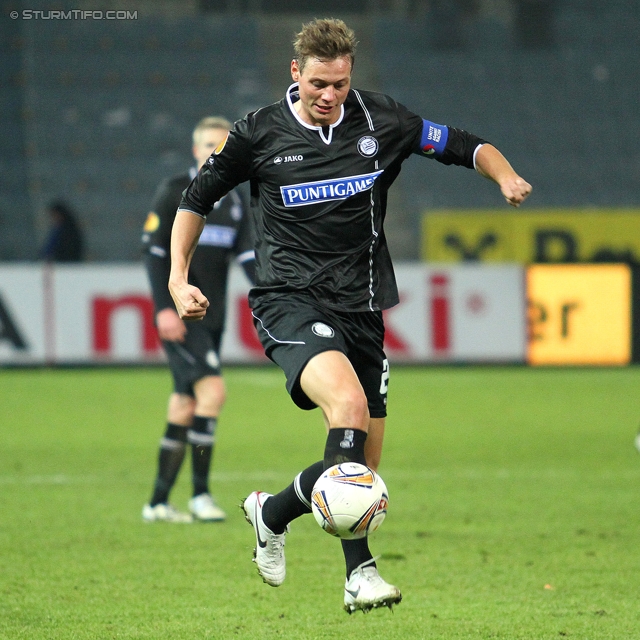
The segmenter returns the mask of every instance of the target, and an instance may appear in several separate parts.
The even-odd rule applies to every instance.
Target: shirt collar
[[[336,122],[326,127],[311,125],[305,122],[300,116],[293,104],[299,100],[299,83],[293,83],[288,89],[286,93],[286,97],[289,108],[296,119],[301,125],[308,129],[317,131],[325,144],[330,144],[332,139],[333,129],[341,123],[344,117],[344,103],[340,107],[340,114]],[[328,134],[324,133],[328,130]]]

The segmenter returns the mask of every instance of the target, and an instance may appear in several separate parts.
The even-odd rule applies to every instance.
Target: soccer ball
[[[388,503],[388,493],[385,483],[378,474],[364,465],[358,463],[348,462],[332,466],[323,473],[314,485],[311,497],[312,512],[317,522],[326,532],[343,539],[356,539],[363,538],[377,529],[385,519]]]

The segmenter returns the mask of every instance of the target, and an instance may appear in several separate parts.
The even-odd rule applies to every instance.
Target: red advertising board
[[[56,266],[0,266],[0,364],[148,363],[164,360],[153,322],[153,307],[143,266],[137,264]],[[391,362],[421,363],[436,362],[524,362],[526,349],[524,272],[522,267],[513,265],[430,265],[409,263],[397,265],[396,272],[401,304],[385,312],[386,332],[385,348]],[[257,363],[265,361],[247,302],[248,283],[239,269],[232,269],[228,290],[227,325],[221,353],[223,361],[230,363]],[[27,291],[30,305],[23,304]]]

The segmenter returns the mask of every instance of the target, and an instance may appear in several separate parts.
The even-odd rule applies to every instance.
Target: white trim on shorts
[[[263,329],[268,335],[271,339],[280,344],[299,344],[303,345],[307,343],[304,341],[297,341],[279,340],[273,336],[265,326],[261,319],[252,311],[252,315],[261,325]]]

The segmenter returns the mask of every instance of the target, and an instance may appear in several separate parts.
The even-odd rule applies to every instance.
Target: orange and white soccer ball
[[[316,482],[312,491],[311,500],[313,514],[317,522],[326,532],[343,539],[361,539],[379,528],[386,516],[389,498],[385,483],[378,474],[364,465],[358,463],[348,462],[333,466],[326,470]]]

